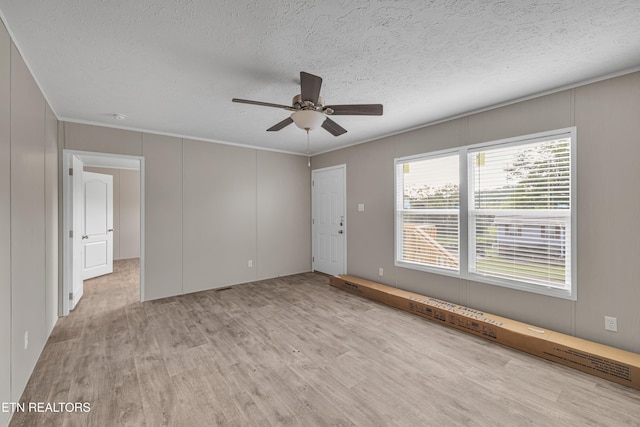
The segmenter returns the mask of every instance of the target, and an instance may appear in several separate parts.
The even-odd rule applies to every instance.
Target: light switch
[[[361,204],[358,204],[358,210],[359,212],[363,212],[365,209],[365,208],[363,203],[359,203]]]

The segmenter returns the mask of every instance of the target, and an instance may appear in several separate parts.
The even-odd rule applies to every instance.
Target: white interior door
[[[113,177],[109,175],[87,172],[83,172],[84,198],[84,224],[82,236],[83,250],[82,275],[84,280],[113,272]]]
[[[71,274],[72,284],[70,299],[70,309],[74,309],[83,294],[83,279],[82,268],[84,255],[82,238],[84,227],[84,199],[83,176],[83,163],[77,156],[73,156],[72,161],[72,167],[73,173],[70,177],[71,188],[71,192],[73,196],[71,204],[71,214],[72,246],[72,257],[73,261]]]
[[[345,164],[341,166],[317,170],[312,173],[312,241],[313,251],[312,266],[313,270],[332,275],[337,275],[346,273],[345,251],[346,241],[345,186]]]

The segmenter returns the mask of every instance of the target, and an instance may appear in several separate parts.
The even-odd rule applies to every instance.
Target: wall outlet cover
[[[613,332],[617,332],[617,318],[608,316],[605,316],[605,330],[611,331]]]

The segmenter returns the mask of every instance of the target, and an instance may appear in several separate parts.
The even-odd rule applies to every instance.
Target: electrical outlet
[[[29,331],[27,330],[24,335],[24,348],[26,351],[28,347],[29,335]]]
[[[379,270],[378,274],[380,275],[378,276],[383,276],[383,268],[380,267]]]
[[[604,316],[605,322],[605,330],[611,331],[613,332],[617,332],[617,318],[608,316]]]
[[[248,266],[250,269],[253,265],[253,261],[252,260],[248,260]]]

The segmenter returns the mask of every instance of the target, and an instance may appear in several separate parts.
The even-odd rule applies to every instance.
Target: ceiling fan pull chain
[[[308,167],[310,167],[310,140],[309,133],[310,129],[308,128],[306,129],[307,135],[307,149],[306,153],[308,158]]]

